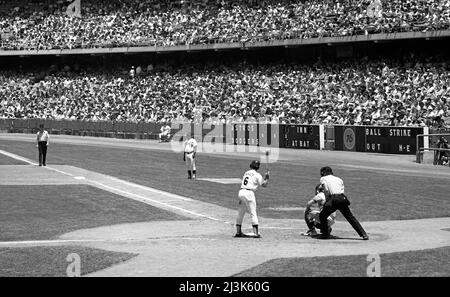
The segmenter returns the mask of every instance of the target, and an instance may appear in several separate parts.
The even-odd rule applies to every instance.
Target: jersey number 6
[[[248,177],[245,177],[244,181],[243,182],[244,185],[247,185],[248,183]]]

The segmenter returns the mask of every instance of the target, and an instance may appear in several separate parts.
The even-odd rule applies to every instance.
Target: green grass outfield
[[[67,256],[73,253],[78,254],[80,258],[80,275],[84,275],[90,273],[100,270],[133,258],[137,254],[112,252],[92,248],[77,246],[59,246],[55,247],[45,246],[40,247],[8,248],[0,248],[0,277],[35,277],[39,276],[54,277],[63,277],[67,276],[67,268],[74,260],[67,261]]]
[[[186,218],[161,209],[86,185],[73,185],[11,186],[1,185],[0,189],[1,193],[0,206],[0,241],[41,240],[54,238],[65,233],[81,229],[117,224],[161,220],[185,220]]]
[[[227,185],[198,180],[192,181],[186,179],[186,169],[182,159],[182,154],[169,151],[101,147],[53,143],[48,150],[48,164],[66,164],[109,175],[161,190],[220,205],[235,210],[239,185],[235,184]],[[346,192],[352,203],[351,208],[359,220],[368,221],[446,217],[450,216],[450,202],[448,198],[448,180],[442,178],[410,176],[401,173],[335,168],[335,174],[343,178],[346,186]],[[257,197],[259,215],[274,218],[302,218],[302,211],[276,211],[268,208],[287,207],[303,207],[313,194],[315,185],[319,180],[319,168],[326,164],[308,165],[280,162],[271,164],[271,178],[268,188],[258,190]],[[199,154],[197,159],[198,177],[240,177],[247,170],[250,159],[224,157],[215,155]],[[1,140],[0,149],[32,159],[36,159],[36,149],[33,143],[29,142]]]
[[[367,270],[368,266],[373,260],[368,261],[367,255],[355,255],[353,256],[335,256],[304,258],[286,258],[274,259],[235,275],[237,277],[340,277],[363,277],[367,276]],[[414,251],[380,254],[380,271],[382,277],[419,277],[423,276],[432,277],[450,277],[450,247],[444,247],[442,248],[430,249]]]

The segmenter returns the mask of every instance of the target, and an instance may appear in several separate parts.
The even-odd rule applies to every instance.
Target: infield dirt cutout
[[[370,241],[362,241],[346,221],[337,221],[333,228],[334,240],[321,240],[300,236],[301,232],[305,231],[305,225],[302,219],[272,219],[260,217],[262,238],[233,238],[236,210],[227,208],[124,181],[114,177],[66,165],[51,165],[45,168],[40,168],[34,165],[7,165],[8,175],[0,174],[0,184],[69,184],[73,183],[86,184],[189,217],[192,220],[180,221],[163,221],[115,225],[79,230],[65,234],[55,241],[1,242],[0,247],[10,247],[44,245],[68,245],[75,244],[112,251],[138,253],[138,256],[124,263],[90,274],[96,276],[229,276],[275,258],[370,254],[386,253],[443,247],[450,245],[450,233],[442,228],[450,226],[450,218],[439,218],[415,220],[362,222],[370,237]],[[30,164],[36,164],[29,160],[25,160]]]

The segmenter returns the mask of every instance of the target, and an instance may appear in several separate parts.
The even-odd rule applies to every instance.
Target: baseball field
[[[450,173],[448,167],[414,163],[415,156],[372,154],[346,152],[281,149],[269,162],[271,176],[268,187],[257,191],[257,207],[262,238],[233,238],[240,180],[252,160],[262,158],[261,170],[265,171],[264,151],[236,150],[229,147],[225,152],[200,149],[197,155],[197,180],[188,180],[182,153],[174,151],[172,144],[153,141],[51,135],[46,168],[37,166],[37,152],[34,135],[18,134],[0,134],[0,264],[0,276],[66,276],[71,262],[67,255],[76,254],[80,260],[80,274],[84,276],[367,276],[368,257],[379,256],[381,276],[450,276],[450,199],[449,195]],[[320,176],[319,169],[323,166],[331,166],[335,174],[343,179],[353,212],[371,237],[369,241],[362,240],[339,213],[333,229],[333,239],[325,240],[301,236],[306,229],[303,219],[304,206],[313,195]],[[247,216],[244,229],[252,230]]]

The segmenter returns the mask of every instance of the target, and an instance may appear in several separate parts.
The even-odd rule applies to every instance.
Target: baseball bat
[[[266,171],[269,172],[269,156],[270,152],[268,150],[265,152],[266,156]]]

